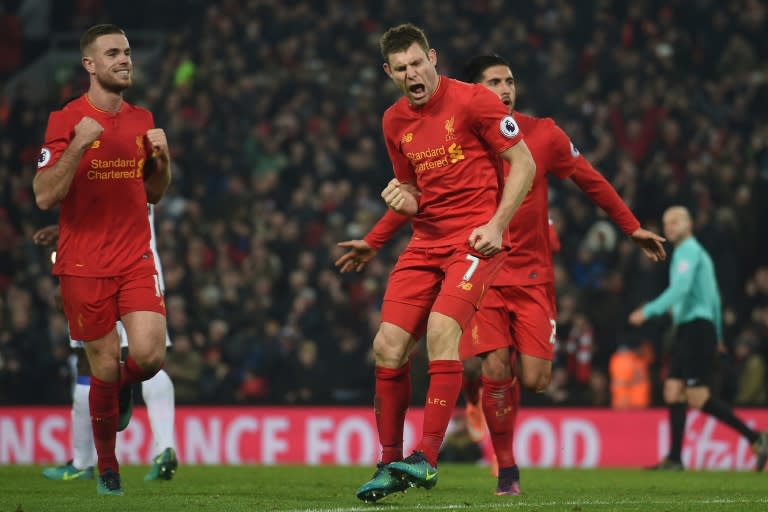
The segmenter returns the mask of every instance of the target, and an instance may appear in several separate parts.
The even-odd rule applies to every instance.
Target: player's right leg
[[[410,403],[411,389],[409,355],[417,340],[421,338],[426,330],[426,322],[429,309],[438,291],[442,274],[438,271],[424,271],[425,261],[428,257],[427,250],[407,249],[400,256],[390,275],[382,306],[381,323],[373,342],[376,365],[374,407],[379,438],[382,448],[381,460],[372,478],[359,487],[356,494],[359,499],[369,502],[375,501],[394,492],[403,491],[409,488],[410,484],[390,473],[386,466],[403,458],[403,437],[405,414]]]
[[[89,397],[89,407],[98,467],[97,490],[98,494],[122,495],[119,473],[119,465],[115,453],[118,413],[117,397],[119,385],[119,364],[120,348],[115,323],[117,319],[117,287],[115,281],[111,279],[66,276],[60,276],[63,307],[68,320],[71,338],[83,341],[92,376]]]
[[[356,496],[364,502],[374,502],[395,492],[403,492],[410,487],[408,482],[392,474],[386,466],[391,462],[402,460],[403,451],[403,435],[405,416],[410,400],[411,392],[409,355],[416,341],[410,333],[397,325],[382,321],[373,343],[376,361],[374,406],[380,443],[382,447],[382,457],[373,476],[356,490]],[[411,308],[404,308],[403,318],[418,317]]]

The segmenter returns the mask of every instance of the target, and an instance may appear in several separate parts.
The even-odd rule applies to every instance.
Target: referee
[[[669,405],[670,446],[669,455],[651,469],[683,470],[681,454],[688,406],[699,409],[736,430],[749,441],[756,456],[756,471],[762,471],[768,457],[768,432],[758,432],[751,429],[737,417],[726,403],[711,395],[710,389],[712,369],[718,345],[723,343],[720,297],[712,260],[709,255],[692,234],[692,221],[689,211],[680,205],[667,208],[663,216],[665,236],[674,246],[670,267],[670,282],[668,288],[657,298],[632,312],[629,317],[629,323],[638,327],[648,318],[671,312],[676,331],[676,343],[671,357],[669,373],[664,386],[664,400]]]

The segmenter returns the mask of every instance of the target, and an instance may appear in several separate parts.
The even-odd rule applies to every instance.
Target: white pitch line
[[[378,505],[381,511],[387,510],[412,509],[437,511],[448,510],[482,510],[507,508],[511,506],[532,508],[537,507],[562,506],[577,506],[588,505],[597,506],[620,505],[681,505],[680,501],[664,500],[645,501],[629,500],[619,500],[615,501],[603,500],[559,501],[527,503],[521,503],[513,498],[508,498],[498,503],[488,503],[473,505],[429,505],[397,503],[392,501],[382,502]],[[768,498],[764,498],[752,500],[746,499],[734,499],[721,498],[704,500],[686,501],[686,505],[754,504],[768,504]],[[376,505],[372,504],[352,507],[336,508],[291,509],[284,512],[371,512]]]

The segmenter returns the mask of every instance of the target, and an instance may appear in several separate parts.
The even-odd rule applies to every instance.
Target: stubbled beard
[[[126,84],[113,81],[108,81],[96,76],[100,86],[104,89],[112,93],[118,94],[121,93],[128,88],[132,84],[128,83]]]

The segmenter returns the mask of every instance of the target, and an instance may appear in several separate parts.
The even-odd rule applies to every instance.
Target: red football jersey
[[[494,282],[494,286],[521,285],[550,282],[554,279],[548,210],[548,194],[547,173],[562,179],[570,176],[596,204],[605,210],[626,234],[631,233],[641,225],[605,178],[581,155],[561,128],[550,118],[538,118],[515,112],[514,116],[525,136],[526,142],[536,164],[536,173],[531,189],[510,223],[509,227],[511,250],[502,270]]]
[[[551,173],[561,179],[570,177],[592,201],[604,210],[625,234],[629,235],[640,227],[640,223],[603,176],[579,153],[563,130],[550,118],[538,118],[515,112],[514,116],[525,137],[526,143],[536,164],[536,174],[530,191],[510,222],[509,235],[511,246],[510,254],[494,282],[494,286],[513,286],[553,282],[552,252],[559,249],[557,235],[549,224],[547,174]],[[377,251],[400,228],[407,223],[407,218],[388,211],[363,239]],[[555,240],[558,244],[557,248],[552,247]]]
[[[111,113],[96,109],[84,95],[68,104],[62,110],[52,112],[49,117],[44,143],[38,162],[38,172],[44,172],[57,162],[74,137],[74,126],[85,116],[93,118],[105,129],[102,133],[83,154],[68,192],[61,202],[59,220],[60,233],[55,264],[53,270],[54,275],[71,275],[87,277],[106,277],[117,276],[143,267],[155,268],[150,245],[150,228],[147,215],[147,199],[143,178],[148,149],[145,133],[154,126],[153,117],[147,110],[123,102],[119,112]]]
[[[410,246],[419,247],[443,246],[466,243],[472,230],[487,223],[496,211],[503,186],[502,166],[498,154],[522,141],[522,132],[496,95],[482,85],[468,84],[441,76],[437,90],[425,105],[413,108],[404,96],[385,112],[382,123],[386,147],[393,165],[396,178],[401,182],[414,182],[421,192],[418,213],[412,217],[413,233]]]

